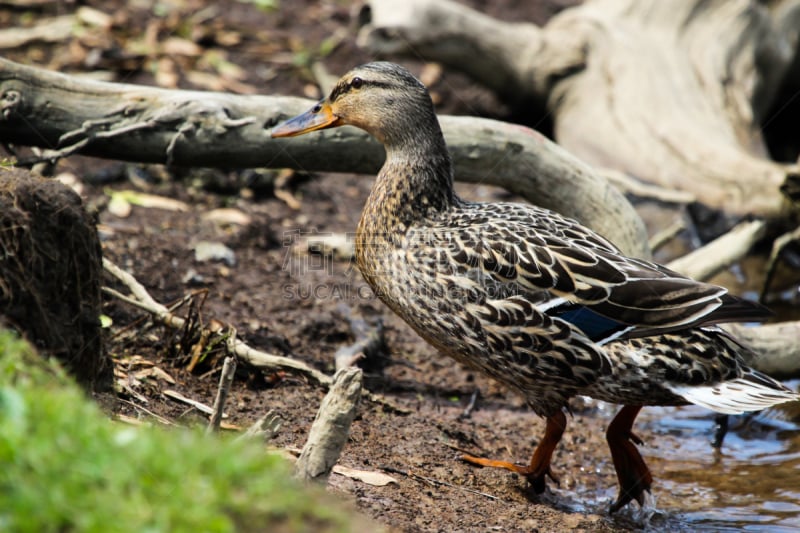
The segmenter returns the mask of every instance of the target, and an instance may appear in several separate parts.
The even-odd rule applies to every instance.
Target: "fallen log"
[[[269,127],[312,106],[314,102],[296,97],[238,95],[214,92],[180,91],[88,80],[17,64],[0,58],[0,142],[19,146],[44,147],[42,155],[21,163],[65,157],[75,153],[119,160],[201,167],[256,167],[289,168],[310,171],[350,172],[374,175],[383,163],[384,149],[366,133],[353,128],[343,128],[296,139],[269,139]],[[644,225],[626,198],[590,167],[534,130],[498,121],[468,117],[441,116],[441,123],[454,159],[456,180],[501,186],[537,204],[575,218],[609,238],[629,254],[648,257]]]

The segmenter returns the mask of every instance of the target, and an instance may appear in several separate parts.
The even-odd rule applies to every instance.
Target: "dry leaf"
[[[426,86],[429,87],[439,82],[443,73],[443,67],[438,63],[425,63],[419,77],[420,81]]]
[[[154,362],[139,355],[132,355],[121,359],[118,361],[128,367],[139,366],[151,367],[156,366]]]
[[[174,384],[176,383],[175,379],[170,376],[167,372],[158,367],[152,367],[148,368],[145,368],[134,373],[133,376],[136,379],[154,378],[168,382],[170,384]]]
[[[219,209],[214,209],[202,215],[202,219],[219,223],[234,224],[245,226],[251,223],[252,219],[249,215],[235,208],[217,208]]]
[[[147,208],[155,208],[172,211],[178,211],[183,212],[189,210],[189,206],[183,202],[169,198],[130,190],[123,190],[119,191],[107,190],[106,192],[111,198],[109,205],[109,211],[111,211],[111,204],[116,201],[120,202],[124,201],[129,204]]]
[[[58,42],[68,39],[72,34],[76,18],[72,15],[65,15],[57,17],[40,19],[35,26],[28,28],[8,28],[0,30],[0,49],[11,49],[20,47],[32,42],[42,41],[47,42]]]
[[[283,169],[275,179],[273,193],[275,197],[283,201],[291,208],[297,210],[301,209],[301,204],[294,196],[289,188],[290,181],[294,178],[295,172],[290,169]]]
[[[194,245],[195,261],[200,262],[220,261],[229,266],[235,266],[236,262],[235,252],[221,242],[205,241],[199,241]]]
[[[155,75],[155,81],[158,86],[168,88],[177,88],[179,82],[179,78],[174,61],[168,58],[162,58],[157,61],[157,65]]]
[[[223,87],[227,90],[239,94],[255,94],[259,91],[255,86],[222,76],[222,81]]]
[[[70,172],[63,172],[56,175],[55,180],[73,189],[78,195],[82,195],[84,191],[84,187],[83,184],[74,173]]]
[[[293,252],[299,255],[316,254],[337,259],[344,260],[353,259],[355,252],[355,243],[351,234],[339,233],[332,233],[328,234],[321,234],[301,237],[293,247]]]
[[[189,40],[177,37],[171,37],[162,42],[162,52],[169,56],[176,55],[180,55],[193,57],[197,57],[201,55],[203,50],[199,45]]]
[[[79,21],[86,25],[98,27],[105,29],[110,29],[113,22],[113,17],[103,12],[93,8],[85,6],[81,6],[76,12],[76,15]]]
[[[218,50],[210,50],[205,52],[199,64],[201,66],[207,66],[218,72],[222,77],[241,81],[247,79],[248,72],[240,66],[232,62],[228,61],[226,52]]]
[[[145,422],[137,418],[133,417],[120,413],[113,416],[116,421],[132,425],[140,426],[145,425]]]
[[[225,89],[221,79],[217,75],[195,70],[191,70],[185,74],[187,81],[196,86],[211,91],[221,91]]]
[[[335,465],[332,470],[335,473],[352,479],[356,479],[373,486],[385,486],[391,483],[398,484],[398,481],[392,477],[384,473],[375,471],[367,471],[354,469],[340,465]]]

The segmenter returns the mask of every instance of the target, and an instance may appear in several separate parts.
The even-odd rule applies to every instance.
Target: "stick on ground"
[[[213,411],[208,425],[206,431],[207,434],[218,432],[223,415],[223,411],[234,376],[236,368],[236,360],[234,356],[229,356],[224,359],[219,386],[213,407]]]
[[[337,462],[348,437],[350,427],[355,415],[358,400],[361,396],[362,380],[362,371],[354,366],[337,371],[334,377],[334,382],[322,403],[310,430],[308,439],[295,466],[295,475],[298,479],[326,483],[332,469]]]

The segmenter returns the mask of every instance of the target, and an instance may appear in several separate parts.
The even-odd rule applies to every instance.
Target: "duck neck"
[[[371,217],[373,221],[381,220],[385,229],[391,227],[402,233],[416,220],[433,217],[451,208],[458,200],[453,191],[453,176],[451,160],[436,117],[427,128],[419,125],[406,131],[413,131],[416,135],[394,138],[387,136],[383,139],[386,150],[386,160],[377,177],[366,205],[364,215]]]

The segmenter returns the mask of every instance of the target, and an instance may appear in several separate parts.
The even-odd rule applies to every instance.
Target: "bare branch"
[[[314,105],[312,101],[293,97],[238,95],[211,92],[177,91],[81,79],[21,65],[0,58],[0,142],[50,149],[42,158],[47,160],[74,153],[138,162],[169,163],[181,166],[294,168],[300,170],[375,174],[385,160],[383,148],[367,134],[354,128],[342,128],[293,139],[269,139],[269,129],[275,124]],[[579,220],[610,239],[629,254],[648,257],[645,227],[625,197],[589,166],[531,129],[488,119],[442,116],[440,120],[453,156],[456,180],[501,186],[535,203]]]
[[[327,387],[332,383],[332,379],[324,373],[320,372],[301,362],[290,358],[269,354],[252,348],[239,339],[234,339],[232,349],[233,353],[247,363],[257,367],[288,371],[303,375],[311,379],[316,383]],[[110,273],[130,289],[133,297],[126,297],[125,301],[153,314],[157,321],[174,328],[182,328],[186,320],[172,313],[162,304],[156,302],[134,276],[118,267],[108,259],[103,258],[103,268]],[[111,293],[106,288],[104,292]]]

